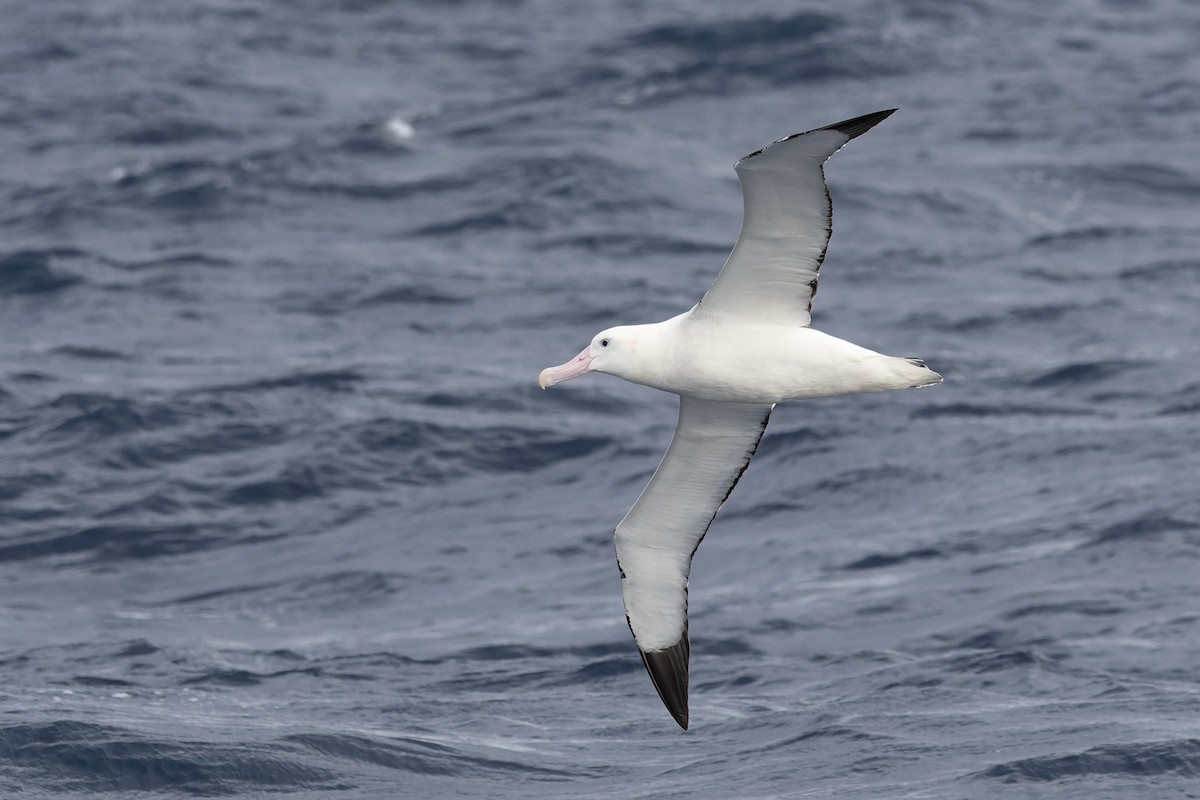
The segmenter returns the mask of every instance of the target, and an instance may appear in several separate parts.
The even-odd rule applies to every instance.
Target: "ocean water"
[[[1200,796],[1200,15],[1191,0],[737,2],[324,2],[95,0],[87,3],[4,3],[0,51],[0,793],[6,797],[282,796],[304,798],[1179,798]],[[933,389],[797,403],[777,408],[757,456],[696,555],[691,586],[692,730],[679,731],[655,696],[624,622],[610,535],[666,450],[676,415],[675,398],[600,375],[541,393],[536,373],[571,356],[604,326],[658,320],[690,308],[718,271],[741,223],[734,160],[778,137],[892,106],[901,110],[829,162],[835,229],[814,309],[814,327],[884,352],[923,357],[946,381]]]

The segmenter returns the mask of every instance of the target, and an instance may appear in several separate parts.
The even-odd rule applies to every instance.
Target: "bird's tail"
[[[943,379],[941,375],[928,368],[922,359],[905,357],[895,360],[904,362],[908,365],[904,369],[904,377],[911,381],[906,387],[911,388],[924,387],[941,383]]]

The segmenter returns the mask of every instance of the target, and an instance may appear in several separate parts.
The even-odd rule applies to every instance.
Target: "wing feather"
[[[680,725],[687,728],[688,639],[687,634],[687,590],[692,558],[718,510],[731,493],[758,446],[773,405],[716,402],[681,396],[679,420],[672,443],[649,483],[615,532],[616,551],[628,621],[652,680],[667,707]]]
[[[819,274],[831,233],[832,206],[822,164],[845,144],[894,113],[895,109],[873,113],[781,139],[739,160],[735,166],[742,189],[744,205],[743,228],[727,262],[700,304],[704,312],[745,316],[786,325],[808,326]]]

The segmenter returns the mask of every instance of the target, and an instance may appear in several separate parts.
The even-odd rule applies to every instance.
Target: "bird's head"
[[[621,326],[608,329],[596,334],[589,345],[576,356],[564,364],[544,369],[539,376],[539,386],[544,389],[592,371],[604,372],[635,381],[640,365],[638,354],[638,335],[634,326]]]

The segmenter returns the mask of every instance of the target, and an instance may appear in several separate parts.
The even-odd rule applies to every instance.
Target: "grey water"
[[[7,797],[944,798],[1182,798],[1200,795],[1200,10],[1187,0],[737,2],[326,2],[97,0],[0,4],[0,756],[0,794]],[[600,375],[539,392],[537,371],[568,359],[604,326],[662,319],[690,308],[718,271],[741,223],[734,160],[782,136],[893,106],[900,111],[828,162],[835,228],[814,308],[814,327],[882,352],[924,358],[946,381],[931,389],[797,403],[777,408],[757,456],[697,552],[691,581],[692,730],[679,731],[655,696],[624,622],[610,535],[666,450],[675,421],[675,398]]]

